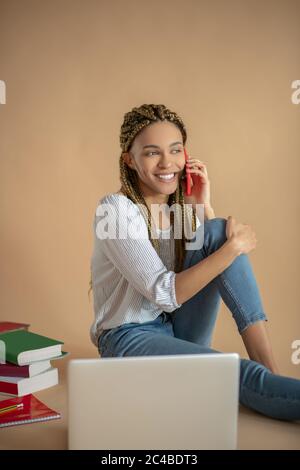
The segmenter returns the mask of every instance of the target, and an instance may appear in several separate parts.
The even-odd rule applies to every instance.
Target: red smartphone
[[[185,166],[186,184],[186,190],[185,195],[189,196],[191,193],[191,174],[186,172],[186,166]],[[188,157],[185,147],[184,149],[185,159],[187,163]]]

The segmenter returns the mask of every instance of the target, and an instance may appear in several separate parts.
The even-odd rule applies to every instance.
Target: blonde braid
[[[157,121],[162,121],[167,120],[174,123],[180,129],[183,139],[183,145],[185,145],[187,137],[186,128],[180,116],[170,110],[163,105],[147,104],[143,104],[139,108],[135,107],[129,112],[125,114],[123,123],[121,127],[120,139],[120,143],[122,150],[119,160],[121,192],[142,209],[143,215],[147,224],[149,238],[158,255],[160,250],[159,240],[155,238],[151,239],[151,214],[149,209],[140,190],[138,178],[136,171],[130,168],[125,162],[122,155],[129,150],[137,134],[145,127]],[[178,211],[180,212],[182,219],[182,227],[181,238],[175,239],[175,264],[174,271],[177,273],[182,270],[185,256],[185,245],[186,239],[183,232],[186,213],[184,201],[183,187],[182,187],[180,180],[175,192],[169,195],[168,204],[171,207],[175,202],[175,217],[179,218]],[[196,231],[196,217],[194,209],[192,215],[192,230]],[[171,224],[174,228],[174,215],[171,211]],[[92,277],[89,284],[89,294],[92,287]]]

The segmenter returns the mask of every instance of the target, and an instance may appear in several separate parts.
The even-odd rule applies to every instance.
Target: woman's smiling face
[[[136,171],[138,175],[141,190],[144,196],[156,196],[161,195],[164,200],[167,196],[175,192],[185,165],[183,138],[179,128],[171,122],[167,121],[160,121],[147,126],[139,132],[128,152],[123,153],[123,157],[128,166]]]

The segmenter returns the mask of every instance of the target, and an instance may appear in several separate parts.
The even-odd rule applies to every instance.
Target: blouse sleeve
[[[111,194],[101,199],[96,211],[94,226],[96,243],[101,243],[102,250],[107,257],[134,288],[150,301],[166,312],[171,312],[183,305],[177,303],[175,288],[175,272],[167,269],[149,239],[146,222],[137,205],[124,196],[118,196]]]

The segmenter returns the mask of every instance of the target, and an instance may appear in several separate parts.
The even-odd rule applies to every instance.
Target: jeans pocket
[[[105,342],[104,345],[102,342],[101,346],[98,346],[98,351],[101,357],[110,357],[111,355],[110,351],[109,350],[108,346]]]
[[[111,353],[108,350],[107,346],[104,347],[103,346],[99,352],[101,357],[111,357]]]
[[[106,330],[104,330],[100,336],[98,342],[98,349],[101,355],[101,357],[112,357],[112,346],[111,339],[119,329],[122,329],[120,327],[116,327]]]
[[[107,344],[106,331],[105,331],[99,336],[98,341],[98,350],[101,356],[103,356],[105,353],[107,348]]]

